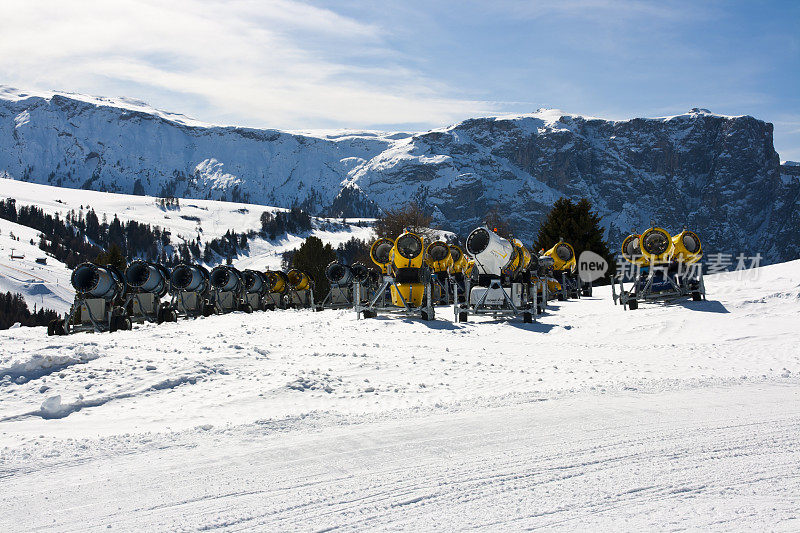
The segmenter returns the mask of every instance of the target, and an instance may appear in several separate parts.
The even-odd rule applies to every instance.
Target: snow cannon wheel
[[[592,289],[590,288],[584,288],[582,293],[584,297],[591,297],[592,295]]]
[[[458,322],[468,322],[468,313],[464,311],[458,313]]]
[[[526,312],[524,313],[523,314],[523,323],[531,323],[533,322],[532,315],[530,312]]]
[[[363,314],[363,318],[367,319],[368,318],[375,318],[377,315],[377,313],[373,311],[365,310],[361,313]]]
[[[630,310],[637,310],[638,308],[638,301],[636,300],[632,300],[628,301],[628,306]]]
[[[702,300],[702,296],[699,291],[696,291],[692,292],[692,300],[695,301],[700,301]]]

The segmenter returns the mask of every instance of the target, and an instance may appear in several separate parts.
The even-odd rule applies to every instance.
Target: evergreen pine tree
[[[297,250],[292,259],[292,267],[309,275],[315,283],[315,300],[324,298],[327,294],[330,287],[327,279],[325,276],[325,269],[329,263],[337,259],[336,253],[329,243],[323,245],[322,241],[318,238],[314,236],[309,236]]]
[[[112,243],[109,247],[108,251],[99,253],[96,259],[96,263],[102,265],[108,265],[113,266],[124,272],[126,268],[127,264],[125,257],[120,248],[116,243]]]
[[[549,249],[562,239],[572,245],[578,257],[585,249],[594,252],[606,259],[609,265],[609,275],[615,272],[615,260],[604,237],[604,231],[600,224],[602,219],[592,210],[591,202],[584,198],[574,204],[569,198],[561,198],[556,201],[544,222],[540,226],[534,248],[536,252]]]

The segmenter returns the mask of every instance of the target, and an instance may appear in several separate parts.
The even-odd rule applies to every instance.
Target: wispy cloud
[[[440,81],[423,75],[397,62],[397,52],[385,44],[386,29],[337,14],[330,10],[291,0],[233,1],[208,0],[200,2],[184,0],[161,1],[67,2],[52,0],[30,0],[4,6],[4,22],[0,22],[0,72],[5,80],[35,88],[80,90],[114,82],[189,95],[206,102],[216,116],[249,116],[248,122],[280,127],[297,127],[303,124],[343,123],[362,124],[430,122],[445,123],[467,114],[492,112],[493,103],[443,96],[454,93]]]

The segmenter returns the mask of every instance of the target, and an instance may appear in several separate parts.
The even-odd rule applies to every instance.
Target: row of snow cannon
[[[632,234],[624,239],[621,249],[622,258],[637,267],[630,289],[625,289],[622,276],[618,276],[612,285],[612,295],[615,304],[620,303],[624,309],[636,310],[641,302],[659,302],[668,303],[690,298],[694,301],[702,301],[706,296],[702,270],[700,263],[703,256],[702,242],[696,233],[685,229],[673,236],[665,229],[658,227],[652,227],[640,234]]]
[[[131,330],[133,322],[175,322],[181,317],[189,318],[240,311],[246,312],[303,307],[314,307],[313,293],[314,283],[310,276],[300,270],[278,271],[239,270],[229,265],[219,265],[209,270],[199,264],[180,264],[170,269],[160,264],[139,260],[130,263],[124,272],[113,266],[86,262],[79,265],[72,272],[71,283],[76,292],[75,300],[66,316],[52,321],[48,326],[48,335],[62,335],[82,331],[104,331]]]
[[[352,303],[358,317],[373,318],[380,314],[399,314],[429,320],[434,319],[436,305],[452,305],[456,322],[464,322],[472,315],[490,315],[494,317],[520,317],[525,322],[532,322],[552,298],[566,299],[588,293],[591,289],[582,286],[575,275],[576,267],[575,253],[571,245],[562,241],[540,255],[534,255],[519,239],[502,237],[486,226],[472,231],[466,239],[465,248],[439,240],[428,240],[408,228],[397,239],[379,238],[370,247],[370,259],[380,270],[380,281],[367,287],[357,281],[345,290],[351,291],[340,301]]]

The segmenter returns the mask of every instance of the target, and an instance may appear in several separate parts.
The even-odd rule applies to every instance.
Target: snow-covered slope
[[[258,205],[206,200],[179,199],[177,207],[163,208],[154,197],[109,193],[57,187],[0,178],[0,198],[15,198],[17,206],[33,205],[52,215],[57,214],[63,219],[71,211],[85,213],[91,207],[101,219],[112,220],[115,215],[123,222],[132,220],[170,230],[172,243],[177,244],[199,237],[203,243],[222,236],[228,231],[240,233],[260,230],[261,213],[286,210]],[[0,290],[23,293],[30,307],[44,305],[60,312],[66,311],[72,302],[74,294],[69,283],[70,271],[61,263],[47,256],[48,266],[37,265],[34,259],[46,256],[38,247],[40,233],[35,230],[0,219]],[[282,252],[298,247],[307,235],[287,234],[272,240],[255,237],[249,240],[249,251],[234,259],[234,267],[259,269],[280,268]],[[344,223],[340,220],[312,219],[314,228],[310,233],[335,247],[353,237],[368,240],[372,234],[371,228],[353,225],[359,219],[350,219],[350,223]],[[10,260],[11,247],[25,255],[25,260]],[[10,232],[20,237],[20,241],[11,241]]]
[[[593,298],[557,303],[536,325],[482,320],[455,324],[444,307],[432,324],[394,317],[357,321],[351,311],[233,314],[157,326],[145,325],[128,332],[47,338],[40,327],[0,332],[0,471],[2,478],[0,529],[204,529],[461,529],[478,526],[493,530],[532,528],[581,529],[794,529],[800,495],[800,350],[800,260],[750,271],[706,277],[709,301],[645,307],[627,312],[612,304],[608,288],[598,288]]]
[[[710,252],[762,254],[770,263],[800,257],[800,182],[781,179],[780,159],[772,144],[772,125],[748,116],[729,117],[698,108],[678,116],[617,121],[581,117],[550,109],[517,116],[479,118],[423,133],[385,133],[369,131],[290,132],[212,126],[147,107],[140,102],[56,93],[24,93],[6,87],[0,94],[0,171],[15,179],[79,188],[129,193],[241,201],[286,207],[297,204],[315,213],[335,215],[370,215],[413,199],[429,208],[443,228],[466,233],[493,207],[498,207],[522,239],[533,239],[539,222],[557,197],[589,198],[603,217],[609,241],[616,243],[633,230],[642,231],[653,220],[676,232],[686,224],[701,233]]]
[[[0,292],[20,293],[24,296],[30,309],[48,308],[61,312],[66,310],[72,302],[74,294],[70,284],[70,272],[64,264],[47,255],[38,248],[39,232],[24,226],[0,219]],[[38,264],[36,259],[45,259],[46,265]]]

